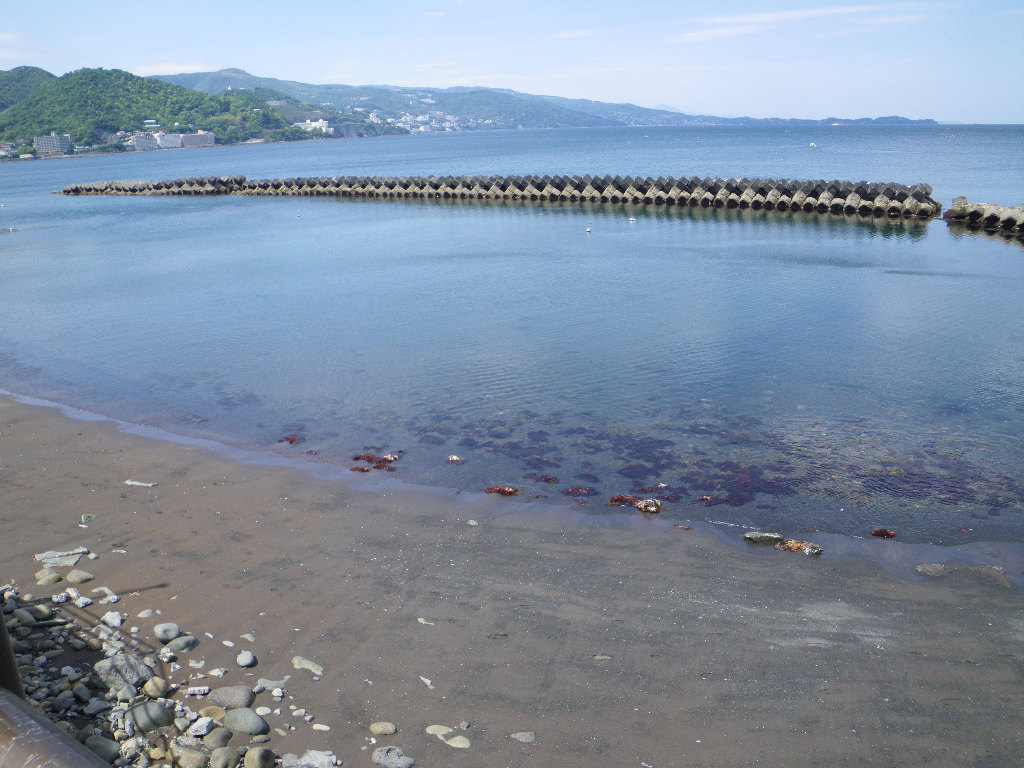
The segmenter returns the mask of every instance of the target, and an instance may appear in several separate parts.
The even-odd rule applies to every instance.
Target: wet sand
[[[117,605],[148,637],[158,621],[174,621],[203,640],[190,657],[232,670],[214,686],[254,682],[233,662],[242,632],[256,635],[257,677],[293,676],[287,691],[330,732],[313,731],[306,723],[271,743],[277,753],[329,748],[348,766],[370,766],[373,746],[397,744],[421,766],[619,767],[885,765],[1006,766],[1024,758],[1021,584],[963,568],[941,578],[904,578],[869,560],[828,546],[820,559],[729,543],[707,529],[683,530],[633,514],[606,518],[580,517],[516,499],[396,490],[365,492],[291,468],[238,463],[202,448],[125,434],[110,422],[72,420],[55,410],[0,399],[0,580],[42,596],[65,586],[35,587],[33,553],[85,545],[102,557],[79,564],[122,597]],[[428,724],[459,725],[472,746],[460,751],[423,732]],[[916,562],[935,562],[935,548],[902,547],[888,552],[910,574]],[[368,724],[382,719],[397,723],[398,733],[371,745]],[[296,653],[325,666],[321,681],[291,667]],[[95,604],[77,613],[94,621],[109,608]],[[523,744],[508,737],[520,731],[535,731],[537,743]],[[867,540],[846,548],[899,546],[897,542]],[[151,488],[124,485],[128,478],[160,484]],[[146,607],[163,613],[150,619],[133,618]],[[97,516],[80,528],[82,514]]]

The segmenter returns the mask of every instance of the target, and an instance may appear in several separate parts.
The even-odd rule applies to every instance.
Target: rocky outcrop
[[[310,196],[558,201],[799,211],[847,215],[932,218],[941,214],[941,205],[931,197],[932,189],[929,185],[812,180],[747,179],[598,176],[317,177],[249,180],[242,176],[198,177],[161,181],[120,181],[70,185],[63,190],[63,194],[154,195],[192,195],[237,194],[259,196]]]

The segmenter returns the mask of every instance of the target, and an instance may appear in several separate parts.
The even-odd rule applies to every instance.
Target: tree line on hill
[[[122,70],[83,69],[58,77],[36,67],[20,67],[0,72],[0,142],[28,148],[35,137],[53,132],[69,135],[76,146],[102,145],[114,133],[142,131],[148,121],[154,121],[167,133],[194,133],[200,130],[215,133],[217,142],[227,144],[255,140],[278,141],[324,137],[324,132],[308,132],[292,125],[314,114],[324,116],[324,110],[305,105],[290,96],[265,90],[210,94],[150,78],[138,77]],[[336,136],[372,136],[387,132],[388,128],[360,118],[331,114]],[[110,148],[121,149],[119,142]]]

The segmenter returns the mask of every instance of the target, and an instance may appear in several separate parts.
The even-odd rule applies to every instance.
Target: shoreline
[[[375,747],[395,744],[424,766],[737,766],[770,759],[791,765],[1006,764],[1024,749],[1019,717],[1024,695],[1014,649],[1023,638],[1020,588],[1007,588],[990,569],[957,568],[940,578],[901,578],[872,562],[829,540],[824,558],[734,546],[708,526],[682,531],[636,515],[597,520],[535,504],[467,494],[430,494],[396,486],[365,492],[296,468],[241,463],[207,447],[128,433],[107,419],[86,420],[0,397],[0,538],[5,544],[1,580],[41,597],[62,586],[36,587],[34,553],[85,546],[100,556],[84,566],[124,600],[116,606],[129,617],[150,608],[202,638],[190,658],[230,670],[218,686],[292,674],[287,694],[330,732],[302,726],[273,738],[274,751],[332,750],[347,766],[369,765]],[[259,664],[247,673],[219,641],[248,633],[255,637]],[[472,745],[460,750],[423,731],[430,724],[458,727]],[[919,544],[892,548],[892,567],[916,564]],[[295,654],[324,666],[320,681],[290,668]],[[368,726],[376,721],[394,721],[399,732],[373,741]],[[536,732],[535,744],[509,738],[520,732]],[[82,618],[96,622],[103,612],[89,607]],[[1006,545],[1002,557],[1019,556],[1020,545]],[[956,564],[965,552],[943,547]],[[158,486],[125,486],[128,478]],[[150,625],[133,617],[145,638]],[[267,716],[274,728],[285,716]],[[1006,574],[1019,585],[1012,563]]]

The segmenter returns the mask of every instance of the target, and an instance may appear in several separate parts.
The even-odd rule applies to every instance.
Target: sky
[[[691,114],[800,118],[901,116],[967,123],[1024,123],[1024,0],[947,0],[875,2],[773,0],[709,2],[658,0],[301,0],[293,5],[277,0],[181,0],[113,6],[88,0],[49,0],[46,9],[4,14],[0,23],[0,70],[30,64],[59,75],[85,67],[119,68],[142,76],[239,68],[255,75],[310,83],[377,84],[422,87],[481,86],[650,107],[669,107]]]

